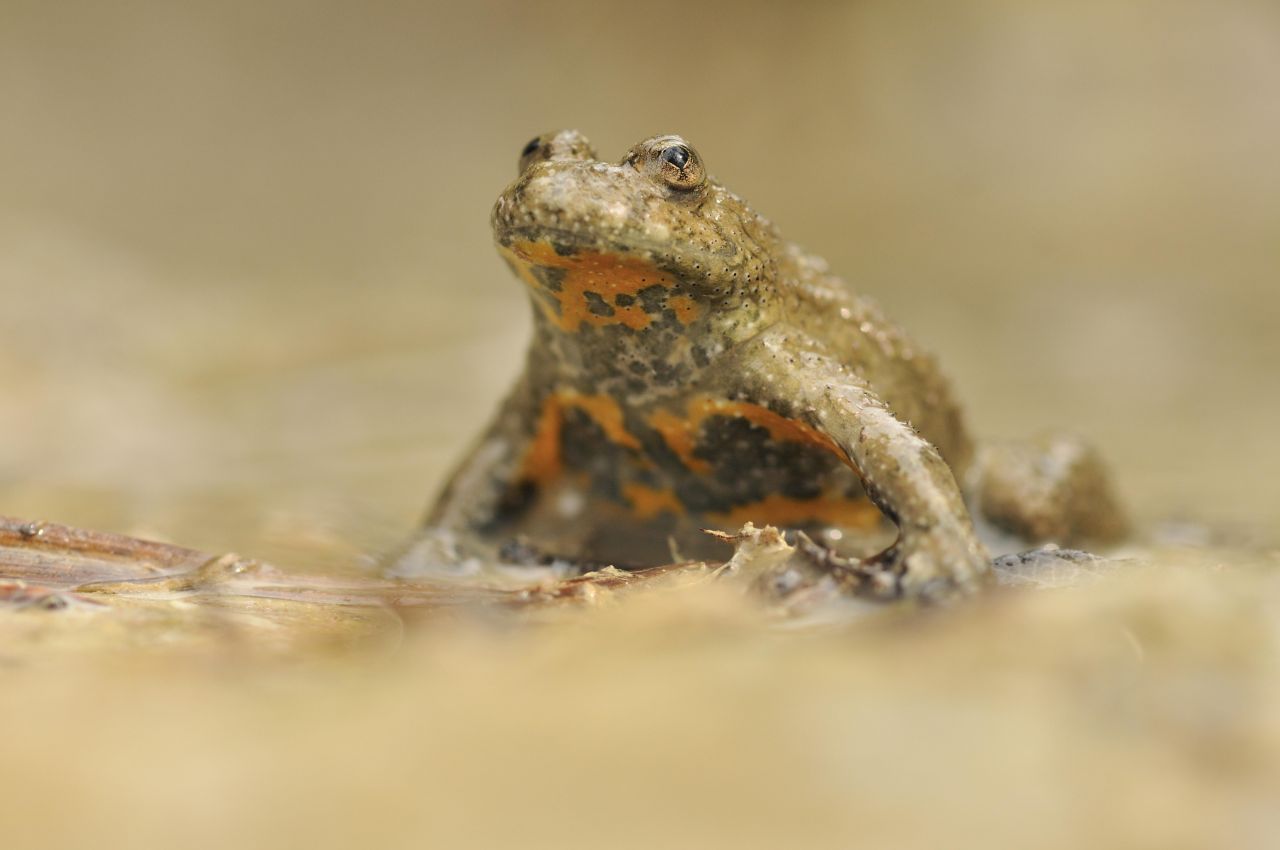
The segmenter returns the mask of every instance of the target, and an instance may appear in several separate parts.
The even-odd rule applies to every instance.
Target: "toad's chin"
[[[713,254],[703,249],[674,244],[666,234],[623,234],[604,236],[598,232],[585,233],[562,227],[507,226],[495,218],[493,229],[495,242],[500,248],[520,254],[528,253],[527,246],[542,245],[560,257],[588,255],[611,255],[622,261],[645,262],[691,284],[710,285],[712,278],[711,269],[725,266],[726,256]]]

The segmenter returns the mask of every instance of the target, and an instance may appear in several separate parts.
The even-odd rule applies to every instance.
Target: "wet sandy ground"
[[[1280,765],[1276,527],[1280,514],[1280,342],[1274,332],[1280,262],[1280,15],[1265,2],[986,3],[900,3],[649,7],[634,24],[603,26],[599,7],[479,3],[464,9],[226,4],[185,11],[144,3],[58,13],[36,4],[6,3],[0,34],[0,185],[0,512],[146,536],[302,569],[343,571],[398,542],[519,366],[527,308],[488,244],[487,211],[529,135],[556,126],[580,126],[609,157],[654,131],[687,134],[716,174],[863,289],[942,356],[978,432],[1002,437],[1067,426],[1097,438],[1144,530],[1176,527],[1187,547],[1134,546],[1139,563],[1073,589],[1000,593],[961,611],[789,629],[730,589],[654,589],[517,625],[469,615],[427,618],[363,611],[144,609],[110,620],[93,608],[0,610],[1,813],[16,844],[190,844],[453,844],[754,846],[947,845],[1269,846],[1280,832],[1268,790]]]

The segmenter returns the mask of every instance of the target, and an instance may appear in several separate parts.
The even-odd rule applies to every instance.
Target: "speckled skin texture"
[[[658,136],[637,144],[616,164],[601,162],[581,133],[566,130],[534,139],[521,154],[518,178],[498,198],[491,219],[498,250],[529,292],[535,326],[525,371],[485,434],[449,482],[428,518],[423,540],[446,541],[454,554],[475,550],[514,560],[545,552],[589,563],[636,567],[683,557],[722,557],[725,547],[700,529],[734,530],[745,521],[806,530],[849,551],[885,536],[886,521],[897,527],[897,538],[867,561],[887,571],[902,594],[936,596],[973,591],[989,573],[989,556],[976,534],[957,481],[967,481],[1000,529],[1032,539],[1060,533],[1062,544],[1115,534],[1121,522],[1096,461],[1086,450],[1057,452],[1064,464],[1037,464],[1038,450],[986,453],[979,465],[956,404],[934,362],[872,304],[827,271],[826,263],[781,238],[774,226],[706,173],[696,150],[677,136]]]

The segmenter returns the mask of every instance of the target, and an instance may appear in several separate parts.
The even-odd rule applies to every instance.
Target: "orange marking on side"
[[[684,507],[672,489],[659,489],[633,482],[623,485],[623,493],[630,504],[635,516],[640,519],[650,519],[662,513],[680,514],[684,512]]]
[[[700,425],[667,410],[659,409],[651,414],[648,421],[650,426],[660,434],[668,446],[678,457],[685,467],[695,472],[705,474],[711,471],[710,463],[695,456],[697,432]]]
[[[796,499],[777,494],[772,494],[759,501],[735,507],[729,511],[707,516],[713,521],[735,529],[749,521],[759,524],[766,523],[781,526],[792,526],[809,522],[817,522],[849,529],[873,529],[880,523],[883,515],[867,498],[852,499],[829,496],[821,496],[811,499]]]
[[[659,410],[649,416],[649,424],[662,435],[669,446],[689,469],[702,473],[710,472],[710,464],[694,455],[699,432],[708,418],[715,416],[742,418],[753,424],[766,429],[773,440],[783,442],[794,442],[810,444],[836,455],[846,465],[853,466],[847,455],[830,437],[806,423],[785,417],[760,405],[699,395],[689,401],[685,418],[666,410]]]
[[[518,274],[525,283],[554,297],[561,307],[559,316],[547,305],[543,306],[544,313],[566,332],[575,332],[584,324],[599,326],[620,324],[637,331],[648,327],[653,318],[638,304],[619,306],[614,302],[618,295],[635,296],[642,290],[655,285],[670,289],[675,286],[675,280],[649,263],[638,258],[588,251],[562,256],[549,243],[525,241],[516,243],[509,249],[499,248],[516,269]],[[532,273],[531,266],[565,269],[560,291],[546,290]],[[594,293],[611,306],[613,315],[604,316],[591,312],[586,293]],[[690,300],[690,304],[672,309],[688,311],[697,304]]]
[[[834,454],[847,464],[851,462],[848,457],[832,438],[806,423],[785,417],[765,407],[750,403],[707,398],[700,407],[698,413],[703,418],[714,415],[737,416],[766,429],[772,438],[777,441],[806,443],[816,446]]]
[[[701,316],[702,312],[702,306],[692,298],[686,295],[676,295],[668,298],[667,304],[674,312],[679,322],[684,325],[688,325]]]
[[[561,435],[565,407],[574,407],[583,411],[599,426],[609,440],[624,447],[639,451],[642,447],[640,441],[626,429],[622,410],[617,401],[607,395],[583,395],[571,390],[560,390],[546,399],[543,403],[532,440],[520,467],[519,478],[538,483],[545,483],[559,476],[564,471],[561,450]]]
[[[581,409],[599,425],[609,440],[625,447],[637,450],[642,449],[639,440],[626,429],[622,410],[617,401],[608,395],[581,395],[575,392],[566,390],[558,393],[558,397],[563,404]]]
[[[539,483],[545,483],[558,477],[563,469],[560,447],[560,438],[562,422],[562,410],[558,399],[554,396],[546,399],[540,412],[533,439],[520,467],[519,479]]]

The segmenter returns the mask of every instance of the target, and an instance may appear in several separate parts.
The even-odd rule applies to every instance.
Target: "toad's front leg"
[[[844,462],[860,476],[870,500],[898,526],[898,539],[891,547],[868,561],[868,566],[882,568],[894,578],[894,587],[903,595],[934,600],[973,592],[987,579],[990,569],[989,556],[976,536],[953,473],[935,448],[895,415],[862,378],[823,351],[821,347],[802,332],[778,325],[723,358],[716,366],[739,398],[768,407],[787,417],[802,421],[829,437]]]

